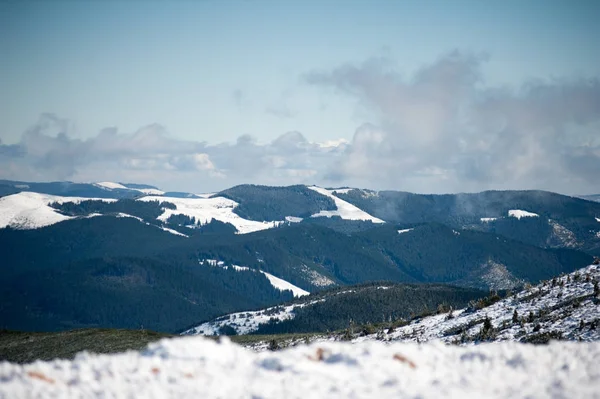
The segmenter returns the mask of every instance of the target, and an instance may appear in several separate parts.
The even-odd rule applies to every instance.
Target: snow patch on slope
[[[553,230],[552,235],[548,239],[548,245],[553,246],[565,247],[570,248],[575,248],[580,245],[577,240],[575,234],[570,230],[551,219],[547,220],[551,226]]]
[[[281,351],[256,353],[247,350],[224,338],[218,342],[202,337],[180,337],[152,343],[144,351],[105,355],[81,353],[73,360],[55,360],[24,365],[0,363],[0,397],[13,398],[37,397],[42,398],[73,397],[107,398],[118,397],[193,398],[261,398],[265,399],[350,398],[512,398],[516,397],[539,398],[597,398],[600,374],[597,364],[600,353],[600,343],[553,342],[546,347],[511,343],[489,344],[467,347],[448,346],[431,343],[427,344],[366,342],[358,344],[318,342]]]
[[[22,192],[15,194],[0,198],[0,228],[10,227],[20,229],[34,229],[44,227],[74,218],[62,214],[48,205],[52,203],[78,203],[89,200],[111,202],[117,201],[116,199],[94,198],[70,197],[65,197],[29,192]]]
[[[338,189],[334,189],[330,190],[334,195],[337,194],[346,194],[355,189],[353,188],[336,188]]]
[[[132,218],[138,220],[138,221],[147,225],[150,225],[150,223],[144,221],[142,218],[135,216],[123,213],[117,213],[115,216],[118,218]],[[177,231],[163,226],[154,226],[159,228],[164,231],[168,232],[172,234],[188,238],[190,237]]]
[[[121,189],[130,190],[129,188],[119,183],[111,182],[98,182],[93,184],[96,185],[96,186],[107,189]]]
[[[408,228],[410,229],[402,229],[397,231],[399,235],[400,234],[403,234],[411,231],[415,229],[411,228]]]
[[[285,290],[289,290],[293,292],[294,297],[298,297],[307,295],[311,294],[309,292],[298,287],[292,284],[269,273],[263,271],[259,271],[264,274],[273,286],[281,291]]]
[[[539,215],[535,213],[530,212],[523,210],[509,210],[508,212],[508,216],[510,217],[514,217],[518,219],[520,219],[526,217],[538,217]]]
[[[333,194],[334,190],[330,190],[315,186],[308,186],[308,188],[332,199],[335,203],[337,210],[333,211],[329,211],[323,210],[318,213],[311,216],[312,217],[329,217],[338,216],[346,220],[361,220],[370,221],[373,223],[384,223],[384,221],[378,218],[372,216],[353,205],[339,198]]]
[[[257,331],[260,325],[268,323],[272,319],[282,321],[291,319],[295,317],[293,310],[299,305],[292,305],[284,307],[280,306],[268,308],[263,310],[257,311],[238,312],[222,316],[212,321],[206,322],[183,332],[181,335],[219,335],[222,327],[228,326],[234,329],[238,335],[247,334]]]
[[[303,264],[301,267],[302,272],[304,273],[314,286],[321,287],[326,287],[331,286],[336,284],[334,281],[327,277],[314,270]]]
[[[273,287],[281,291],[288,290],[292,291],[294,297],[299,297],[311,294],[309,292],[298,287],[292,284],[287,281],[277,277],[269,273],[265,272],[261,270],[250,269],[249,267],[236,265],[232,265],[231,267],[237,271],[246,271],[259,272],[263,274],[269,281]],[[227,270],[229,266],[225,265],[225,262],[214,259],[206,259],[198,261],[200,265],[207,265],[213,267],[220,267]]]
[[[223,197],[205,198],[183,198],[152,196],[146,196],[137,200],[144,201],[150,201],[169,202],[175,204],[176,209],[165,209],[163,213],[157,219],[165,222],[171,215],[184,215],[195,218],[199,223],[204,224],[209,223],[214,219],[231,224],[237,229],[239,234],[245,234],[276,227],[285,222],[282,221],[261,222],[244,219],[233,212],[234,208],[238,206],[238,203],[229,199]]]
[[[497,220],[497,218],[493,217],[486,217],[484,218],[480,218],[480,221],[484,223],[487,223],[492,222]]]

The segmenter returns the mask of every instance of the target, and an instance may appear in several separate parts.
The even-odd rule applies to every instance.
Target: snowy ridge
[[[317,342],[282,351],[253,353],[223,338],[218,342],[201,337],[165,339],[151,344],[144,351],[109,355],[80,354],[73,360],[58,360],[21,365],[0,363],[0,397],[19,398],[97,397],[214,398],[284,398],[295,399],[318,398],[439,398],[443,397],[494,398],[597,398],[600,378],[600,369],[597,362],[600,357],[600,343],[554,342],[547,346],[537,346],[512,343],[487,344],[470,347],[447,346],[436,344],[397,343],[386,345],[380,342],[365,342],[360,344]]]
[[[48,205],[55,202],[62,204],[70,202],[74,203],[78,203],[89,200],[113,202],[117,199],[95,198],[69,197],[65,197],[29,192],[21,192],[16,194],[6,196],[0,198],[0,228],[10,227],[20,229],[34,229],[44,227],[74,218],[62,214],[55,209]]]
[[[244,219],[233,212],[234,208],[238,206],[237,202],[223,197],[205,198],[181,198],[158,196],[148,196],[137,199],[141,201],[150,201],[169,202],[175,204],[177,209],[165,209],[163,213],[157,219],[165,222],[171,215],[185,215],[194,218],[202,224],[210,223],[214,219],[231,224],[237,229],[239,234],[245,234],[276,227],[285,222],[282,221],[261,222]]]
[[[161,195],[165,194],[165,192],[161,190],[157,189],[152,189],[149,188],[145,189],[134,189],[136,190],[147,195]]]
[[[374,334],[362,336],[353,333],[351,342],[358,343],[371,341],[398,342],[435,342],[449,344],[467,344],[485,341],[515,341],[541,343],[554,339],[574,341],[600,341],[600,290],[596,293],[595,284],[600,284],[600,265],[591,265],[574,272],[526,289],[517,294],[486,306],[480,306],[476,303],[466,309],[455,310],[421,318],[417,318],[408,324],[393,328],[382,329]],[[325,342],[344,340],[341,334],[317,334],[313,338]],[[246,345],[250,349],[257,351],[268,350],[268,342],[262,341]],[[280,346],[294,346],[302,344],[302,339],[293,338],[281,341]],[[492,327],[485,331],[486,318]]]
[[[148,195],[162,195],[166,193],[161,190],[153,188],[134,188],[128,187],[122,184],[113,182],[98,182],[96,183],[92,183],[96,186],[101,188],[110,190],[117,189],[136,191]]]
[[[370,221],[373,223],[385,223],[384,221],[378,218],[374,217],[355,206],[341,199],[334,195],[335,192],[342,192],[339,190],[330,190],[315,186],[308,186],[308,188],[332,199],[335,203],[337,210],[333,211],[327,211],[323,210],[311,216],[312,217],[329,217],[338,216],[346,220],[361,220]]]
[[[107,189],[122,189],[129,190],[129,188],[119,183],[111,182],[98,182],[93,184],[96,185],[96,186]]]
[[[389,333],[385,332],[380,338],[386,340],[419,341],[439,340],[448,343],[478,341],[480,335],[485,318],[489,318],[493,329],[490,336],[496,341],[528,340],[543,334],[552,334],[555,338],[560,335],[564,339],[590,341],[600,340],[600,301],[594,294],[594,283],[600,282],[600,265],[592,265],[572,273],[538,285],[488,306],[474,311],[460,310],[452,312],[452,317],[445,313],[420,319]],[[374,335],[357,340],[375,339]],[[515,310],[517,321],[513,320]]]

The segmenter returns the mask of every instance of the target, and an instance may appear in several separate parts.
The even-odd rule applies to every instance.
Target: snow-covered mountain
[[[363,334],[359,329],[341,334],[330,334],[316,335],[312,339],[319,341],[349,340],[356,343],[368,341],[400,342],[415,342],[419,343],[434,341],[449,344],[466,344],[490,341],[516,341],[528,343],[546,343],[550,340],[591,341],[600,341],[600,265],[591,265],[571,273],[560,276],[537,285],[528,287],[520,292],[502,299],[498,297],[490,297],[475,301],[467,308],[444,311],[432,316],[418,317],[408,323],[399,322],[388,325],[371,334]],[[293,318],[295,310],[291,307],[286,307],[283,311],[274,315],[282,320]],[[260,351],[268,348],[268,342],[259,342],[248,345],[249,348]],[[303,343],[302,339],[290,339],[282,345],[293,346]],[[266,312],[254,312],[249,320],[261,322],[260,317]]]
[[[117,201],[116,199],[100,198],[66,197],[30,192],[21,192],[16,194],[0,197],[0,228],[8,227],[22,229],[35,229],[72,219],[72,217],[62,214],[55,209],[49,206],[52,202],[61,204],[69,202],[74,203],[78,203],[89,200],[95,200],[109,202]]]
[[[161,203],[167,202],[175,205],[174,209],[165,208],[163,213],[156,219],[165,223],[172,215],[182,215],[195,219],[198,224],[205,224],[215,220],[233,225],[239,234],[244,234],[277,227],[286,223],[296,223],[301,222],[302,218],[295,215],[287,215],[280,220],[267,220],[261,221],[244,218],[235,213],[235,208],[239,206],[238,202],[221,196],[208,194],[195,195],[171,196],[167,193],[154,187],[141,185],[124,185],[120,183],[108,182],[99,182],[92,185],[106,191],[108,195],[114,193],[114,198],[82,197],[63,196],[24,191],[9,195],[0,198],[0,228],[9,226],[13,228],[27,229],[39,228],[67,220],[73,219],[49,205],[55,203],[61,204],[69,202],[76,204],[86,200],[114,202],[122,198],[119,194],[124,190],[137,192],[135,199],[139,201],[157,201]],[[383,223],[381,219],[374,218],[356,207],[334,196],[330,190],[312,186],[310,189],[335,201],[338,210],[330,211],[320,211],[311,217],[326,217],[337,216],[345,220],[364,220],[376,223]],[[23,189],[29,189],[30,185],[19,185]]]

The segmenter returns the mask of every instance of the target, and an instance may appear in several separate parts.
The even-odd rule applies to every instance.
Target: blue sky
[[[455,165],[431,165],[430,169],[451,170],[452,177],[441,188],[433,180],[425,185],[396,181],[391,177],[375,182],[368,176],[357,177],[344,162],[360,165],[347,157],[358,149],[354,142],[360,129],[366,126],[381,130],[384,136],[420,135],[406,126],[401,129],[388,113],[396,111],[397,102],[391,108],[369,94],[364,85],[376,79],[371,74],[359,83],[325,76],[355,65],[362,73],[393,74],[393,82],[409,85],[420,79],[418,74],[458,50],[462,61],[474,58],[476,80],[470,83],[467,105],[498,92],[510,92],[512,101],[534,84],[560,92],[555,86],[564,84],[586,86],[600,75],[600,52],[598,48],[600,3],[595,1],[324,1],[79,1],[24,1],[0,2],[0,139],[6,148],[0,155],[20,151],[23,159],[6,161],[4,177],[83,180],[101,178],[106,167],[83,165],[79,161],[55,174],[17,172],[24,164],[30,165],[41,162],[32,155],[49,158],[43,149],[27,147],[27,131],[35,130],[50,139],[63,132],[66,140],[90,144],[107,127],[126,137],[154,125],[167,140],[194,143],[210,158],[212,175],[199,171],[203,187],[216,187],[244,181],[289,184],[299,181],[293,173],[325,183],[372,183],[375,187],[428,191],[523,187],[583,191],[591,184],[589,178],[573,186],[555,184],[539,170],[522,181],[507,179],[508,173],[484,184],[459,173]],[[343,138],[349,142],[330,156],[349,159],[321,164],[322,154],[303,154],[311,160],[287,168],[296,172],[274,176],[233,173],[234,168],[215,162],[212,152],[235,146],[240,137],[252,136],[254,146],[268,146],[288,132],[299,132],[309,145]],[[596,154],[597,100],[593,81],[590,95],[570,102],[583,101],[595,116],[574,123],[592,154]],[[428,167],[423,161],[404,168],[417,182]],[[138,169],[137,174],[104,176],[109,179],[148,178]],[[260,157],[290,157],[264,147]],[[466,161],[481,163],[480,154],[468,153]],[[403,144],[425,153],[428,148],[401,140]],[[566,132],[556,140],[569,141],[573,134]],[[46,115],[62,122],[53,128]],[[566,119],[557,122],[562,128],[574,122]],[[185,173],[177,183],[185,182],[191,176]],[[280,161],[271,161],[277,170]],[[303,175],[299,169],[312,171]]]

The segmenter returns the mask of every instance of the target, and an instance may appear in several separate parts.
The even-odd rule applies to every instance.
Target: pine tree
[[[517,309],[515,308],[513,312],[512,321],[514,323],[518,323],[519,319]]]

